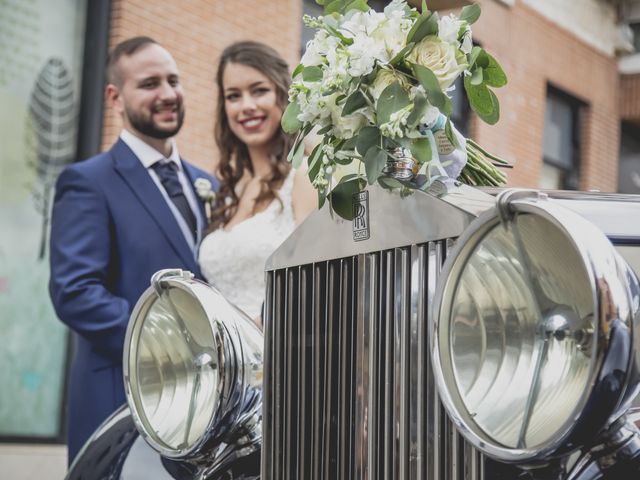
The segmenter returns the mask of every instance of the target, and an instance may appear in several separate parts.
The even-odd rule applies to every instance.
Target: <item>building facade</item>
[[[501,120],[495,127],[483,123],[462,103],[458,113],[467,133],[489,150],[510,161],[514,167],[508,172],[509,186],[581,189],[640,193],[640,27],[640,0],[478,0],[484,13],[473,27],[474,39],[501,62],[510,82],[496,91],[501,107]],[[37,81],[53,47],[60,49],[73,79],[68,82],[75,90],[73,132],[71,162],[108,148],[121,131],[120,119],[105,107],[103,99],[103,66],[107,50],[128,37],[148,34],[166,47],[176,59],[184,84],[187,114],[178,142],[181,155],[206,170],[214,171],[218,159],[213,137],[216,94],[215,67],[223,47],[237,40],[260,40],[276,48],[294,69],[310,34],[301,25],[302,13],[317,14],[321,11],[313,0],[188,0],[182,2],[131,0],[29,0],[0,0],[0,58],[17,72],[12,78],[0,70],[0,94],[10,108],[0,114],[7,147],[0,156],[2,172],[19,160],[28,153],[24,141],[32,89],[23,87]],[[0,333],[13,348],[0,351],[0,434],[0,468],[12,478],[61,478],[65,463],[63,421],[64,363],[69,351],[63,326],[54,319],[47,299],[44,251],[38,267],[15,269],[10,262],[15,245],[1,243],[0,248]],[[13,232],[12,238],[39,237],[43,219],[36,215],[27,230],[24,217],[14,215],[20,208],[31,209],[31,194],[23,188],[23,177],[4,177],[11,188],[0,192],[0,229]],[[48,422],[46,429],[24,428],[15,412],[28,400]],[[43,359],[25,353],[36,329],[42,329],[42,342],[48,342],[50,355]],[[426,4],[444,14],[470,2],[463,0],[431,0]],[[68,36],[65,41],[49,42],[52,27]],[[32,186],[39,183],[34,172],[24,175]],[[383,9],[387,0],[369,0],[370,5]],[[38,450],[37,445],[46,443],[54,445]],[[48,375],[56,381],[45,382]],[[409,2],[418,7],[421,1]]]

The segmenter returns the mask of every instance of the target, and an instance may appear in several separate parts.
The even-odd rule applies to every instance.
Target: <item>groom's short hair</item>
[[[147,45],[154,44],[159,44],[153,38],[146,36],[136,36],[123,41],[116,45],[108,56],[106,72],[107,82],[115,85],[121,88],[123,80],[121,77],[118,65],[119,59],[123,56],[128,56],[132,55],[137,51]]]

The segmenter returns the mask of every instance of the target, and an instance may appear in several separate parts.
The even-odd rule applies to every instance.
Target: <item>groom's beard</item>
[[[147,115],[134,111],[127,110],[126,112],[131,126],[144,135],[156,139],[165,139],[175,136],[179,131],[183,124],[185,114],[185,110],[182,102],[177,102],[177,123],[175,127],[171,129],[164,129],[159,127],[153,119],[153,114],[157,112],[155,107],[153,107],[151,114]]]

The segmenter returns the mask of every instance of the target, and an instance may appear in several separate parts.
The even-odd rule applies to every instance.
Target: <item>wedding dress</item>
[[[206,236],[201,243],[199,255],[200,268],[206,280],[217,288],[229,300],[245,312],[252,320],[260,315],[265,293],[265,276],[264,269],[266,260],[281,243],[289,236],[295,226],[292,204],[292,195],[294,171],[292,168],[278,192],[281,203],[275,198],[264,210],[226,230],[219,228]]]

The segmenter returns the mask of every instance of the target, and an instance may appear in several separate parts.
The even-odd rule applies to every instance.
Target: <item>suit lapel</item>
[[[182,258],[186,267],[199,276],[199,270],[192,250],[185,239],[175,218],[158,188],[147,171],[138,159],[122,140],[118,140],[110,152],[114,161],[114,168],[157,224],[159,228],[177,254]]]

